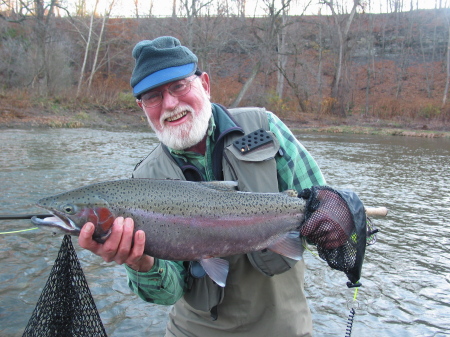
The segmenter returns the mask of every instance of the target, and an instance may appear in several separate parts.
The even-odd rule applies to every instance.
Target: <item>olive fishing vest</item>
[[[173,307],[165,336],[310,336],[312,329],[311,317],[303,290],[304,262],[290,259],[267,250],[229,257],[230,268],[225,287],[220,287],[202,273],[191,269],[199,267],[194,263],[185,264],[189,271],[186,293]],[[214,104],[213,113],[216,126],[215,145],[212,157],[213,170],[216,180],[224,180],[237,181],[239,191],[266,192],[278,192],[278,183],[275,157],[283,154],[277,139],[269,130],[267,115],[265,109],[251,108],[226,109]],[[195,167],[171,156],[169,150],[160,143],[144,160],[137,165],[133,174],[133,178],[148,178],[194,180],[200,180],[200,176]]]

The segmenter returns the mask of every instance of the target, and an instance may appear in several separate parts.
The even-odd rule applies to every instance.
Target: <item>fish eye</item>
[[[63,206],[62,209],[65,213],[70,214],[75,214],[75,206],[70,204],[67,204]]]

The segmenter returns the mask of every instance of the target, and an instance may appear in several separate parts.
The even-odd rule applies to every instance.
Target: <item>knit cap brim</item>
[[[149,75],[143,79],[133,88],[133,92],[134,96],[138,96],[145,92],[164,84],[169,83],[176,80],[185,78],[195,73],[196,67],[196,63],[191,63],[185,65],[166,68],[158,71]]]

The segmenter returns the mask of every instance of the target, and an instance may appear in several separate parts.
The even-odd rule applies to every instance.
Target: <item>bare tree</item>
[[[342,115],[346,115],[345,109],[344,94],[342,90],[342,76],[345,69],[347,53],[349,49],[349,43],[348,45],[350,27],[354,18],[357,8],[362,5],[360,0],[353,0],[353,4],[349,14],[339,13],[339,5],[333,0],[323,0],[323,2],[331,11],[338,38],[338,53],[336,65],[336,69],[332,85],[331,97],[336,100],[337,103],[333,109],[335,113]]]
[[[278,28],[277,41],[277,49],[278,53],[277,58],[277,82],[276,93],[279,98],[283,98],[284,84],[284,77],[283,72],[286,66],[288,60],[286,43],[287,27],[288,19],[289,7],[284,5],[290,1],[288,0],[282,0],[281,24]]]
[[[234,108],[238,106],[241,101],[244,97],[248,89],[249,89],[253,82],[256,76],[259,72],[261,68],[261,62],[257,61],[255,65],[254,65],[250,75],[245,82],[243,86],[239,92],[236,98],[230,106],[232,108]]]
[[[149,17],[153,16],[153,12],[154,2],[155,1],[151,0],[149,2],[149,9],[148,14],[149,12]]]
[[[97,42],[97,46],[91,71],[88,81],[88,89],[90,89],[94,75],[95,75],[98,69],[97,67],[97,63],[100,49],[102,44],[102,41],[104,33],[105,24],[109,18],[109,17],[114,6],[114,0],[109,3],[109,6],[104,13],[102,22],[101,29]]]
[[[421,54],[422,58],[422,61],[424,64],[428,62],[426,55],[426,49],[425,45],[426,33],[424,29],[420,29],[419,35],[420,49]],[[427,97],[430,98],[432,97],[432,93],[433,89],[432,90],[434,79],[433,72],[431,72],[425,71],[425,89],[427,93]],[[436,24],[434,28],[433,45],[433,50],[430,61],[433,62],[434,60],[434,53],[436,42]]]
[[[414,38],[415,34],[414,27],[416,23],[413,17],[413,12],[406,13],[402,13],[401,19],[404,19],[400,23],[402,31],[398,27],[396,35],[396,41],[400,48],[398,55],[399,64],[396,68],[396,78],[397,82],[396,93],[396,98],[400,97],[402,93],[404,85],[408,77],[408,69],[411,63],[412,58],[414,51],[412,47],[413,46]],[[406,32],[405,29],[405,25],[406,27]]]
[[[442,105],[442,109],[445,105],[447,100],[447,98],[450,82],[450,23],[449,14],[445,16],[448,28],[447,52],[446,63],[446,82],[443,96]]]
[[[134,8],[135,16],[138,20],[139,16],[139,0],[133,0]]]
[[[53,42],[52,35],[54,32],[55,9],[59,7],[66,12],[66,8],[62,7],[58,0],[51,0],[47,2],[43,0],[24,1],[20,0],[16,3],[19,9],[13,11],[15,17],[9,17],[2,14],[0,17],[10,22],[20,23],[28,20],[32,20],[33,24],[32,34],[35,36],[31,40],[35,52],[32,57],[34,64],[32,71],[32,78],[29,84],[41,95],[50,95],[55,87],[54,78],[55,73],[51,68],[52,66],[50,60],[51,56],[49,53],[50,46]]]
[[[321,13],[319,11],[319,21],[317,25],[318,27],[318,61],[317,74],[318,92],[319,104],[318,102],[319,107],[319,111],[321,110],[321,106],[323,98],[323,78],[322,74],[323,64],[323,49],[324,51],[323,42],[323,29]]]
[[[301,48],[296,43],[292,43],[291,49],[293,49],[291,59],[289,66],[279,70],[282,74],[287,83],[296,99],[299,107],[302,112],[307,112],[308,110],[307,103],[309,98],[308,81],[308,75],[307,73],[308,69],[311,69],[307,63],[302,60],[302,53]]]
[[[87,13],[86,0],[77,0],[75,3],[76,10],[75,15],[75,16],[80,17],[82,17],[86,15]]]
[[[277,83],[276,92],[277,96],[282,100],[284,92],[284,88],[285,78],[290,84],[293,81],[290,81],[286,78],[287,74],[286,68],[288,60],[288,50],[287,43],[288,29],[291,24],[289,15],[292,3],[298,3],[298,1],[282,0],[281,5],[281,12],[280,19],[275,21],[277,24],[275,28],[277,35],[277,60],[276,64],[277,72]],[[302,11],[301,15],[302,17],[311,2],[306,2]]]
[[[91,45],[91,41],[93,33],[94,27],[94,20],[95,12],[96,12],[99,1],[100,0],[96,0],[95,3],[94,8],[91,14],[90,23],[88,31],[88,36],[86,40],[85,41],[85,51],[82,66],[80,71],[80,75],[77,89],[76,96],[79,97],[83,83],[84,76],[86,65],[88,60],[89,50]]]
[[[238,11],[238,16],[239,16],[243,18],[245,17],[246,5],[246,0],[233,0],[237,3]]]
[[[195,27],[196,20],[200,15],[202,9],[209,6],[214,0],[208,0],[204,1],[200,0],[180,0],[181,5],[184,10],[182,14],[186,17],[187,21],[187,45],[193,48],[194,44],[194,38],[196,26]]]
[[[253,33],[258,43],[258,49],[256,53],[253,51],[252,55],[256,57],[253,62],[254,64],[250,75],[247,79],[233,103],[232,102],[231,107],[235,107],[239,105],[245,94],[260,71],[263,64],[272,58],[276,58],[276,67],[283,69],[287,61],[285,51],[284,53],[285,43],[285,36],[283,37],[282,29],[284,29],[282,15],[286,14],[292,0],[283,0],[281,4],[281,8],[277,9],[275,0],[263,0],[265,10],[267,14],[266,20],[263,21],[263,25],[259,26],[253,26]],[[284,77],[281,73],[278,77],[279,81],[284,81]],[[279,46],[284,49],[280,52],[277,52]],[[278,89],[282,90],[282,83]],[[279,34],[281,34],[279,39]]]

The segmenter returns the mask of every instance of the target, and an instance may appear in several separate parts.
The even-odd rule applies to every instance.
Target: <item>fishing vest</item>
[[[239,331],[245,336],[269,336],[273,335],[288,336],[308,336],[312,330],[310,314],[303,291],[304,262],[293,260],[267,250],[241,255],[226,257],[230,264],[230,268],[225,288],[220,287],[202,273],[195,270],[199,266],[194,263],[185,263],[188,270],[187,288],[183,297],[173,307],[165,336],[229,336],[240,336]],[[264,192],[278,192],[278,181],[275,157],[283,154],[277,139],[269,130],[266,110],[259,108],[241,108],[229,110],[214,104],[213,113],[217,131],[216,142],[212,157],[214,177],[218,180],[237,181],[239,191]],[[153,178],[166,179],[199,180],[200,176],[195,167],[172,157],[166,146],[159,144],[146,158],[137,165],[133,174],[133,178]],[[259,142],[255,137],[266,138]]]

